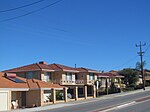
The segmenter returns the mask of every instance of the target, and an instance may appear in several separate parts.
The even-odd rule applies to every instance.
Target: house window
[[[70,80],[68,81],[72,80],[72,73],[66,73],[66,80]]]
[[[49,72],[45,72],[44,75],[44,79],[42,79],[46,82],[50,81],[51,77],[51,73]]]
[[[89,76],[89,80],[94,80],[94,73],[90,73]]]
[[[26,75],[27,80],[28,79],[32,79],[34,74],[33,72],[27,72]]]

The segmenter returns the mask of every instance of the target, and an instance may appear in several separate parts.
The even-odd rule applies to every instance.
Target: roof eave
[[[63,69],[64,72],[70,72],[79,73],[79,71],[75,70],[69,70]]]
[[[29,91],[29,88],[0,88],[0,90],[4,90],[13,91]]]

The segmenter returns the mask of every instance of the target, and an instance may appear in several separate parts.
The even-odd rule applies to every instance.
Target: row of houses
[[[125,86],[122,81],[123,76],[120,75],[114,72],[106,73],[101,73],[96,70],[80,67],[82,68],[75,68],[63,65],[57,64],[48,64],[45,62],[41,62],[37,63],[8,70],[2,71],[0,74],[0,111],[21,108],[33,107],[46,105],[61,102],[66,102],[74,100],[79,100],[83,99],[94,98],[99,95],[99,94],[104,93],[108,94],[113,85],[113,87],[115,92],[120,92],[121,88],[125,87]]]

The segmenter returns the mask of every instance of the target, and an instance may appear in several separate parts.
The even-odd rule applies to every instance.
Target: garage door
[[[8,98],[7,100],[8,96],[7,98],[8,94],[7,92],[0,92],[0,111],[8,110]]]

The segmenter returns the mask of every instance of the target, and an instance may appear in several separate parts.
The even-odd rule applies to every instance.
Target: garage
[[[3,111],[8,110],[8,92],[4,91],[0,91],[0,111]]]

